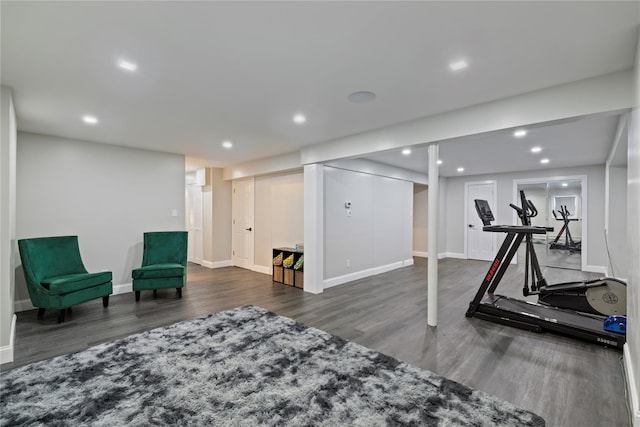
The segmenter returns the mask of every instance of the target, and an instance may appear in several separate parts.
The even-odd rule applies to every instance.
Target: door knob
[[[252,227],[250,227],[248,228],[244,229],[247,231],[252,231]]]
[[[468,224],[469,229],[470,228],[474,228],[474,225],[472,224]]]

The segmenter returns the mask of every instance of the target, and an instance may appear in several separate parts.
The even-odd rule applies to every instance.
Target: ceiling
[[[620,114],[590,116],[558,123],[548,123],[527,127],[525,136],[518,138],[513,135],[513,130],[505,130],[451,139],[439,144],[439,159],[443,161],[438,170],[441,176],[475,175],[499,172],[510,172],[548,168],[562,168],[579,166],[604,164],[610,152],[620,120]],[[428,170],[427,147],[413,147],[409,156],[402,154],[401,150],[394,150],[368,155],[366,159],[426,174]],[[530,152],[532,147],[538,147],[542,150],[537,153]],[[541,164],[541,159],[549,159],[549,163]],[[462,174],[456,170],[460,167],[464,168]]]
[[[639,2],[261,2],[19,2],[1,1],[1,82],[13,89],[19,130],[71,138],[183,154],[217,168],[298,150],[304,146],[564,83],[633,67],[640,17]],[[489,161],[493,166],[536,167],[535,157],[515,150],[539,142],[558,168],[584,162],[602,163],[608,152],[602,140],[611,145],[617,118],[599,117],[553,126],[549,134],[534,128],[523,141],[498,133],[471,137],[490,145],[472,152],[462,139],[441,145],[442,169],[462,165],[468,174],[475,171],[473,162]],[[351,103],[346,99],[351,92],[364,90],[376,92],[377,98],[371,103]],[[137,63],[136,72],[126,72],[115,65],[120,58]],[[461,59],[468,61],[468,68],[452,73],[448,64]],[[300,111],[308,117],[304,126],[292,123],[292,116]],[[396,152],[374,157],[376,161],[395,163]],[[98,124],[88,125],[80,120],[85,113],[98,117]],[[225,139],[235,143],[231,150],[220,146]]]

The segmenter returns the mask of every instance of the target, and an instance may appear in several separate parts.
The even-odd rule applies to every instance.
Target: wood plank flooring
[[[189,265],[188,283],[180,300],[173,290],[160,290],[155,298],[151,291],[143,292],[140,303],[135,303],[133,294],[112,295],[109,308],[103,310],[101,299],[75,306],[64,324],[56,324],[56,312],[47,312],[43,321],[36,320],[36,311],[18,312],[15,345],[15,362],[0,366],[3,370],[62,354],[81,350],[93,345],[149,329],[248,304],[257,305],[395,357],[417,367],[423,368],[489,393],[544,416],[548,426],[629,426],[628,413],[625,405],[624,384],[620,352],[556,335],[532,333],[476,319],[465,318],[464,313],[489,265],[487,262],[447,259],[439,261],[439,327],[433,328],[426,325],[426,259],[416,258],[415,265],[329,289],[319,295],[307,294],[300,290],[272,282],[270,276],[232,267],[211,270],[195,265]],[[505,274],[499,293],[521,297],[522,276],[514,266]],[[544,273],[550,283],[594,276],[577,271],[547,268]]]

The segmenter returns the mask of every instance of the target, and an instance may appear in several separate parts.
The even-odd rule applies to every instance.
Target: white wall
[[[625,364],[628,374],[628,380],[631,390],[631,405],[634,412],[634,427],[640,427],[640,261],[640,222],[637,217],[640,210],[640,61],[640,37],[639,37],[636,54],[634,74],[635,78],[634,107],[630,117],[628,148],[628,196],[627,200],[628,204],[628,236],[629,268],[628,293],[627,297],[628,305],[627,313],[629,326],[625,348]]]
[[[255,215],[254,222],[255,226],[254,241],[255,252],[254,261],[257,270],[268,274],[272,267],[272,247],[294,247],[296,243],[304,243],[304,177],[302,172],[296,172],[276,175],[260,176],[255,178]]]
[[[203,207],[203,255],[202,266],[213,268],[231,265],[232,214],[231,204],[232,196],[232,182],[223,180],[222,168],[207,168],[206,173],[207,178],[206,185],[202,187]]]
[[[555,169],[514,173],[469,176],[449,178],[447,185],[446,214],[447,218],[446,231],[447,253],[464,253],[464,183],[470,181],[497,180],[497,206],[494,213],[496,217],[495,224],[514,224],[513,211],[508,204],[513,202],[513,181],[517,179],[542,178],[558,176],[574,176],[587,175],[588,228],[587,266],[604,271],[607,264],[607,259],[604,238],[604,207],[605,203],[604,188],[604,176],[605,166],[601,165],[561,169]]]
[[[426,256],[428,251],[428,238],[427,223],[428,201],[428,188],[426,185],[414,184],[413,191],[413,253],[417,256]]]
[[[395,268],[412,262],[413,194],[413,186],[411,182],[330,167],[324,167],[324,273],[325,287]],[[348,217],[344,202],[351,202],[351,216]]]
[[[628,277],[629,258],[628,256],[627,241],[628,237],[627,228],[627,167],[609,167],[609,186],[608,190],[609,194],[609,212],[607,228],[607,239],[611,261],[607,264],[608,268],[608,275],[613,275],[625,279]]]
[[[16,247],[16,143],[16,119],[11,90],[2,85],[0,95],[0,186],[0,363],[5,363],[13,361],[13,337],[15,333],[14,315],[15,279],[14,272],[18,257]]]
[[[23,238],[62,235],[78,235],[81,253],[88,271],[109,270],[113,272],[114,288],[126,283],[122,290],[130,290],[131,270],[141,265],[143,231],[185,230],[185,181],[184,156],[121,147],[26,133],[18,133],[17,172],[17,239]],[[29,299],[22,273],[19,268],[16,277],[16,300]],[[178,216],[171,216],[174,209]]]

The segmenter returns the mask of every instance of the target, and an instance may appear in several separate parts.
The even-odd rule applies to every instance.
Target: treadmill
[[[494,293],[523,239],[531,240],[532,234],[546,234],[550,227],[531,226],[527,216],[528,202],[521,191],[522,208],[512,205],[518,212],[524,225],[490,225],[494,218],[487,201],[476,200],[476,208],[484,225],[483,232],[504,232],[506,236],[479,289],[466,312],[466,317],[475,317],[497,323],[535,332],[547,331],[577,338],[621,350],[625,342],[625,334],[604,330],[604,323],[608,316],[563,308],[537,302],[524,301]],[[528,271],[528,264],[524,272]],[[584,282],[587,287],[588,282]]]

